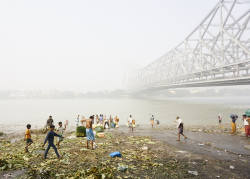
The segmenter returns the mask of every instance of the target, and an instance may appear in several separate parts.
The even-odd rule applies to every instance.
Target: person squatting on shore
[[[184,129],[184,125],[182,121],[178,115],[176,119],[178,131],[178,137],[177,141],[180,141],[180,135],[182,135],[186,140],[187,138],[183,133]]]
[[[53,125],[50,126],[50,131],[48,133],[46,137],[43,145],[41,146],[44,147],[48,140],[48,146],[46,150],[45,149],[44,158],[45,160],[47,157],[48,152],[51,147],[53,148],[58,158],[60,158],[60,156],[56,147],[54,144],[54,136],[61,137],[63,138],[63,136],[59,135],[54,132],[55,126]]]
[[[28,148],[33,142],[31,138],[31,133],[30,128],[31,130],[31,125],[29,124],[27,124],[26,128],[27,128],[25,132],[25,136],[24,141],[26,141],[25,152],[29,152],[28,149]]]

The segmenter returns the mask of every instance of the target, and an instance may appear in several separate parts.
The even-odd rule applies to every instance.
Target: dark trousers
[[[54,144],[48,144],[48,146],[46,150],[45,151],[44,157],[46,160],[48,152],[51,146],[53,148],[58,158],[60,157],[60,156],[56,147]]]

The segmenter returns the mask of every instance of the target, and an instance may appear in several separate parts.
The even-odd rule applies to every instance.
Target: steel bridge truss
[[[177,86],[183,84],[193,84],[219,81],[223,81],[250,78],[250,27],[249,23],[250,17],[250,1],[236,0],[230,1],[220,0],[220,1],[203,20],[181,43],[164,55],[138,72],[136,78],[136,85],[145,88],[149,87],[166,86]]]

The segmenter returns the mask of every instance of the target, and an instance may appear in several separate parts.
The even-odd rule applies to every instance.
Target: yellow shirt
[[[31,139],[31,133],[29,129],[26,129],[25,136],[26,139]]]

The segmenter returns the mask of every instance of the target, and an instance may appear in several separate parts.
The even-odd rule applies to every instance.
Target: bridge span
[[[157,90],[173,88],[195,87],[218,86],[250,85],[250,27],[249,23],[250,19],[250,1],[246,0],[219,0],[219,1],[197,27],[179,44],[171,50],[142,69],[138,71],[131,81],[135,82],[132,86],[140,90]]]

